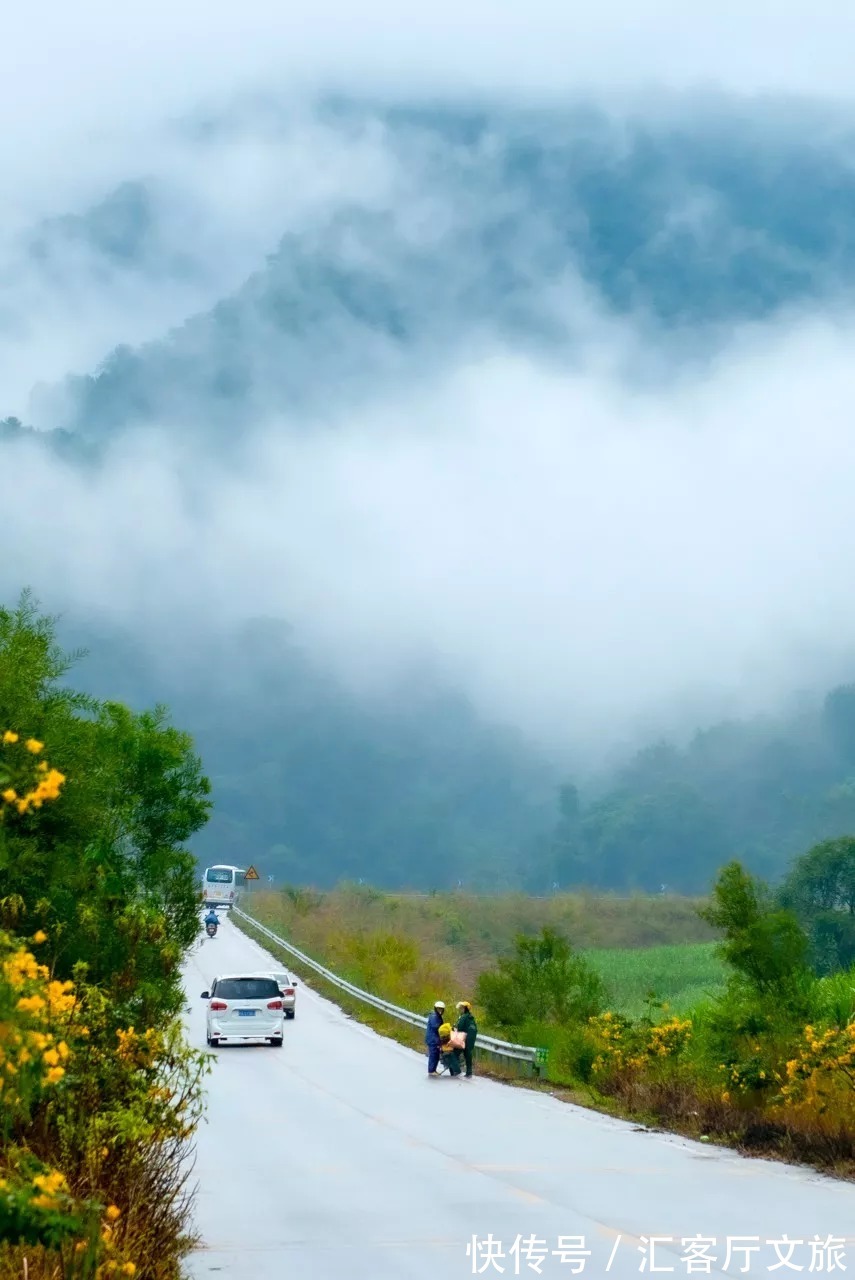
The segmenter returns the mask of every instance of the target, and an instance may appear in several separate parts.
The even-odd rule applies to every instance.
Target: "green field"
[[[645,1000],[652,991],[675,1012],[685,1012],[710,993],[720,989],[724,980],[724,968],[715,951],[714,942],[627,949],[603,949],[587,950],[584,955],[598,971],[608,987],[611,1008],[628,1016],[643,1014]]]

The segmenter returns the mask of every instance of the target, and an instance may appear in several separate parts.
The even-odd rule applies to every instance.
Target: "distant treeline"
[[[154,674],[144,645],[125,636],[68,628],[68,640],[91,651],[75,675],[96,696],[112,690],[132,706],[143,707],[163,696],[199,745],[214,787],[214,813],[194,844],[200,861],[254,862],[266,880],[331,887],[344,879],[394,889],[520,890],[539,895],[586,885],[602,891],[706,894],[720,866],[732,858],[773,883],[785,873],[794,857],[821,840],[855,832],[855,686],[841,686],[798,714],[723,723],[699,731],[684,748],[660,741],[641,750],[597,785],[563,779],[553,763],[515,731],[483,721],[465,699],[429,685],[402,687],[383,706],[362,704],[315,664],[280,623],[259,622],[247,627],[232,655],[199,652],[196,676]]]
[[[563,779],[552,761],[512,730],[484,722],[464,698],[425,684],[400,688],[383,706],[363,704],[318,667],[281,624],[257,621],[228,652],[198,652],[197,673],[154,671],[142,640],[63,625],[63,641],[90,648],[90,657],[76,668],[75,680],[95,696],[116,695],[140,709],[163,697],[195,737],[214,787],[214,815],[194,843],[199,860],[255,863],[264,881],[299,883],[328,888],[345,879],[391,889],[496,891],[517,890],[539,895],[585,886],[617,892],[707,894],[718,868],[732,858],[773,883],[785,873],[794,857],[821,840],[855,832],[855,686],[838,686],[811,708],[789,716],[722,723],[698,732],[684,748],[660,741],[645,748],[597,785]]]
[[[684,750],[662,740],[638,752],[599,797],[585,799],[571,783],[560,789],[559,818],[551,837],[539,845],[526,884],[537,886],[546,865],[557,883],[657,890],[664,884],[670,891],[695,892],[706,890],[718,866],[734,857],[762,876],[777,881],[795,855],[819,841],[855,831],[855,685],[841,685],[830,691],[820,705],[787,718],[726,722],[698,732]]]

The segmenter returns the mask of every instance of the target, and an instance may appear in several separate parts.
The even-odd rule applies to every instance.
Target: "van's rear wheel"
[[[272,1038],[270,1042],[273,1047],[283,1047],[283,1037],[276,1037]]]

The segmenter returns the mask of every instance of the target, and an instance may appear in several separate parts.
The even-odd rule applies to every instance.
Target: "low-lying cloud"
[[[131,626],[168,652],[173,634],[228,632],[250,616],[280,616],[345,679],[378,688],[425,659],[469,691],[484,712],[503,715],[553,743],[594,737],[601,743],[678,707],[761,709],[799,685],[838,675],[855,651],[855,613],[849,571],[855,552],[850,493],[855,445],[848,416],[855,386],[850,356],[853,324],[803,323],[783,332],[749,332],[702,379],[640,392],[617,377],[615,355],[625,341],[618,330],[582,372],[567,373],[496,350],[490,359],[461,365],[427,393],[377,402],[354,417],[294,433],[275,420],[258,428],[227,467],[164,434],[125,438],[93,477],[44,460],[23,444],[8,459],[17,484],[6,496],[3,592],[24,580],[61,607],[82,604]]]

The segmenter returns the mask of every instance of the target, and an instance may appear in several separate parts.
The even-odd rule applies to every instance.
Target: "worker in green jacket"
[[[459,1056],[462,1052],[465,1062],[465,1078],[471,1078],[473,1073],[473,1052],[478,1030],[476,1021],[472,1013],[470,1002],[466,1001],[457,1002],[457,1008],[460,1012],[456,1030],[464,1034],[466,1038],[465,1048],[457,1052]]]

